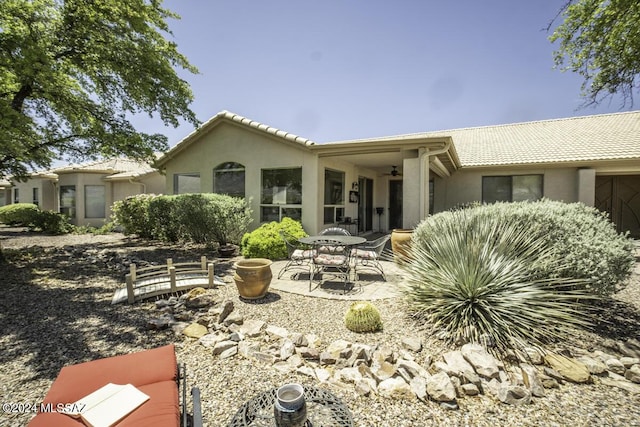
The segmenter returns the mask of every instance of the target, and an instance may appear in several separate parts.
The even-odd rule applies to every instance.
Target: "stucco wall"
[[[45,178],[32,178],[24,182],[14,182],[13,188],[18,188],[19,192],[19,201],[22,203],[33,203],[33,189],[37,187],[39,195],[39,207],[43,210],[55,210],[55,188],[52,184],[52,180]],[[12,196],[13,192],[12,189],[7,203],[14,203]]]
[[[213,169],[222,163],[235,161],[245,166],[245,197],[250,200],[254,220],[250,228],[257,228],[260,224],[261,169],[302,167],[302,206],[313,206],[317,204],[310,204],[311,198],[319,198],[318,185],[318,168],[315,156],[297,143],[284,141],[263,133],[239,127],[231,123],[221,123],[191,143],[188,148],[179,152],[166,164],[165,190],[166,194],[173,194],[173,180],[175,174],[188,173],[200,173],[201,193],[213,192]],[[302,222],[305,229],[314,229],[320,220],[317,210],[302,209]]]
[[[459,170],[446,179],[436,182],[434,196],[437,201],[436,211],[450,209],[461,204],[482,200],[482,176],[522,175],[537,174],[543,174],[543,196],[550,199],[568,202],[578,202],[578,173],[576,168],[515,168],[511,169],[497,168],[488,168],[486,169],[465,169]]]

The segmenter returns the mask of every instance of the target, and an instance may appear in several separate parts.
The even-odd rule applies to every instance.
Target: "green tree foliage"
[[[166,21],[179,16],[161,7],[161,0],[64,0],[0,0],[0,177],[12,175],[16,178],[24,177],[31,169],[50,166],[52,160],[61,157],[74,160],[121,155],[145,161],[153,161],[154,153],[168,148],[165,135],[138,132],[128,119],[137,114],[158,115],[166,125],[178,126],[180,119],[198,125],[195,115],[189,108],[193,96],[188,84],[178,76],[176,69],[198,72],[178,50],[175,43],[164,38],[172,35]]]
[[[615,93],[622,95],[624,105],[633,103],[633,91],[640,88],[638,78],[640,71],[640,0],[572,0],[567,2],[559,15],[564,17],[564,21],[555,29],[550,37],[551,41],[560,43],[555,53],[555,64],[565,70],[570,70],[583,76],[582,92],[587,104],[594,104]]]

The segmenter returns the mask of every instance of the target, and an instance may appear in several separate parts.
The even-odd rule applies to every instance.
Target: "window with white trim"
[[[199,193],[201,192],[200,179],[200,173],[185,173],[183,174],[174,174],[173,180],[174,182],[174,194]]]
[[[302,168],[283,168],[279,169],[262,169],[261,174],[261,187],[260,222],[280,221],[282,218],[287,217],[297,220],[301,220],[302,214]]]
[[[213,193],[224,194],[235,197],[244,198],[245,196],[245,167],[241,164],[233,162],[228,162],[218,165],[213,171]]]
[[[543,175],[539,174],[533,175],[494,176],[483,176],[482,181],[482,203],[491,203],[503,201],[506,202],[512,202],[530,200],[538,200],[542,198],[543,194]]]

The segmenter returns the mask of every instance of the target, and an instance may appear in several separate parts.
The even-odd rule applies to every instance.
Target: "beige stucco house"
[[[185,138],[159,159],[158,165],[166,174],[165,193],[218,192],[248,198],[254,213],[254,228],[264,222],[281,219],[286,216],[301,220],[306,231],[314,233],[328,226],[340,225],[354,232],[385,231],[395,228],[411,228],[429,214],[472,202],[532,200],[543,197],[568,202],[582,202],[608,212],[620,230],[629,230],[635,237],[640,237],[640,111],[513,124],[452,130],[318,144],[309,140],[223,110]]]
[[[13,181],[8,196],[11,203],[34,203],[44,210],[51,210],[69,215],[73,224],[98,227],[108,221],[111,214],[111,207],[114,201],[121,200],[131,195],[143,193],[163,193],[165,185],[165,179],[157,170],[146,164],[126,159],[111,159],[76,165],[71,165],[31,174],[30,178],[25,182]]]

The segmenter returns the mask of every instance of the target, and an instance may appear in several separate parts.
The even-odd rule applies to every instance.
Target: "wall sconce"
[[[352,190],[354,191],[358,191],[359,186],[358,182],[352,182]]]

